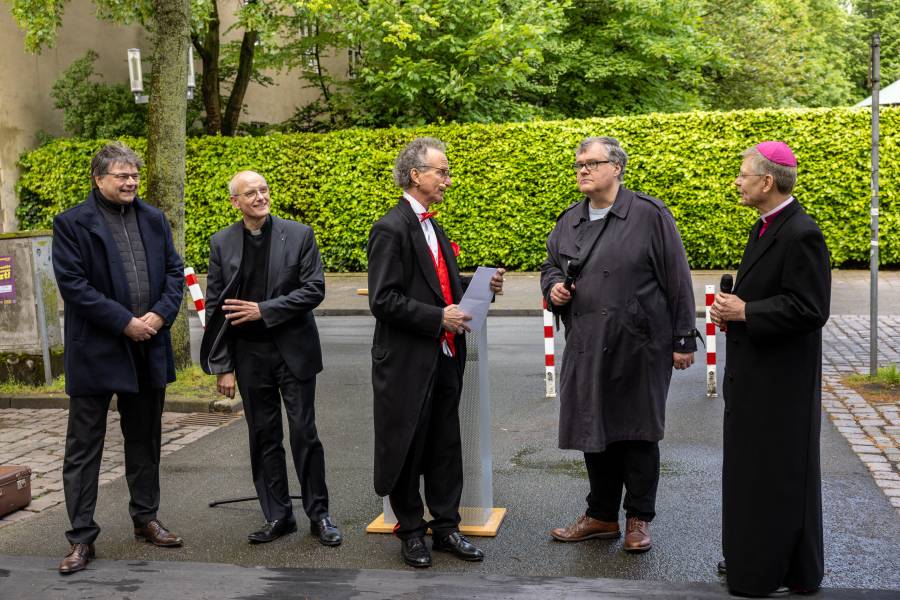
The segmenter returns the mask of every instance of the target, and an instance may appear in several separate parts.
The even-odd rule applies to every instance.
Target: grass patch
[[[177,372],[175,382],[167,386],[167,395],[188,397],[197,396],[208,396],[217,394],[216,387],[216,376],[206,375],[198,365],[192,365]],[[9,395],[35,395],[65,392],[65,378],[62,374],[54,380],[51,385],[34,386],[18,382],[0,382],[0,394]]]
[[[845,378],[845,383],[870,402],[883,403],[900,403],[900,370],[897,365],[890,365],[878,369],[877,374],[873,376],[856,374],[850,375]]]
[[[65,375],[60,375],[49,385],[44,385],[36,386],[19,382],[0,382],[0,394],[9,395],[13,395],[65,393]]]
[[[216,395],[216,376],[212,375],[208,375],[197,365],[191,365],[178,371],[176,375],[176,381],[167,386],[167,396],[178,396],[187,397]]]

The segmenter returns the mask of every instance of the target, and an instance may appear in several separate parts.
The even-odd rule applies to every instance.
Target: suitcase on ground
[[[26,506],[31,502],[31,468],[24,466],[0,466],[0,518]]]

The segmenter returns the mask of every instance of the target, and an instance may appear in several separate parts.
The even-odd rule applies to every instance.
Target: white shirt
[[[434,229],[430,219],[426,219],[420,222],[427,243],[435,261],[438,261],[438,245]],[[410,204],[417,216],[427,212],[426,208],[422,205],[412,196],[404,191],[403,196]]]

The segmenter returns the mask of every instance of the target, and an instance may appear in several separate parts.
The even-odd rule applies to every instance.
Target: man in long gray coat
[[[571,525],[551,530],[552,537],[563,542],[577,542],[592,538],[617,538],[621,535],[618,521],[623,485],[625,489],[626,532],[624,550],[639,553],[652,548],[649,524],[655,516],[655,498],[659,476],[659,442],[663,437],[666,398],[673,368],[690,368],[695,350],[695,308],[687,257],[672,215],[660,200],[621,187],[628,156],[616,140],[608,137],[589,137],[578,146],[574,167],[579,188],[586,197],[563,211],[547,241],[548,257],[542,266],[541,285],[550,310],[561,317],[565,325],[566,345],[560,379],[559,448],[583,450],[590,483],[586,512]]]

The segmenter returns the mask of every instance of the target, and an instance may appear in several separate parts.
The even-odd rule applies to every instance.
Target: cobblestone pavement
[[[836,427],[848,441],[853,449],[872,474],[877,484],[900,514],[900,403],[871,403],[841,382],[842,378],[851,373],[867,374],[869,370],[870,321],[868,316],[850,315],[831,316],[823,334],[823,407]],[[900,365],[900,316],[878,317],[879,366]]]
[[[40,512],[64,502],[62,471],[68,415],[67,409],[2,409],[0,413],[0,464],[30,466],[32,470],[32,503],[23,510],[16,511],[0,520],[0,527],[31,517]],[[232,415],[164,412],[162,419],[162,440],[161,455],[166,456],[203,437],[219,427],[241,417]],[[109,411],[106,438],[101,465],[99,480],[101,486],[124,475],[124,450],[118,411]]]

